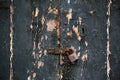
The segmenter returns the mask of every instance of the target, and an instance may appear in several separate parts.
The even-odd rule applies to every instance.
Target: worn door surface
[[[119,60],[120,60],[118,55],[120,48],[117,44],[119,41],[118,33],[120,32],[119,23],[120,19],[114,19],[118,16],[120,17],[119,1],[113,1],[113,3],[109,0],[53,0],[12,0],[7,2],[11,9],[8,9],[1,7],[2,12],[0,12],[0,17],[3,18],[7,15],[9,17],[5,17],[6,21],[1,20],[0,28],[2,29],[0,33],[2,37],[0,38],[1,42],[1,52],[2,56],[0,58],[6,62],[2,62],[0,69],[0,80],[118,80],[120,79],[119,75],[120,75],[118,67]],[[49,54],[49,49],[57,49],[62,49],[71,48],[78,57],[77,61],[71,63],[67,55],[61,55]],[[2,26],[6,26],[5,30]],[[110,57],[110,53],[114,53]],[[1,75],[3,71],[6,73]],[[4,3],[4,0],[0,2]],[[111,4],[113,5],[111,10]],[[6,36],[3,37],[4,33]],[[10,38],[7,37],[10,36]]]

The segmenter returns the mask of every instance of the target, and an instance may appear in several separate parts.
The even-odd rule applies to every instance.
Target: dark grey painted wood
[[[111,9],[111,24],[110,33],[110,37],[111,51],[112,54],[110,55],[111,69],[111,75],[110,73],[111,80],[119,80],[120,78],[119,74],[120,76],[120,66],[119,68],[120,64],[119,66],[120,62],[120,55],[119,50],[120,52],[120,46],[118,44],[120,43],[120,39],[119,35],[120,29],[119,30],[120,24],[120,17],[119,19],[120,15],[120,1],[118,0],[113,0],[112,6]]]
[[[10,14],[9,10],[8,6],[9,8],[9,2],[8,1],[6,2],[2,1],[4,2],[0,1],[0,80],[9,80],[9,67],[10,69],[9,64],[10,66],[9,60],[10,62],[9,57],[10,59],[9,55],[10,51],[9,49],[10,45],[9,47],[10,42],[9,33],[10,33],[9,24],[10,26],[10,21],[9,14]]]
[[[32,78],[30,79],[39,80],[58,80],[58,75],[59,71],[62,71],[62,76],[63,76],[62,80],[107,80],[106,66],[105,61],[106,63],[106,37],[107,39],[106,30],[106,24],[107,18],[106,14],[107,8],[107,1],[103,0],[71,0],[70,4],[68,4],[68,0],[61,0],[61,4],[59,4],[58,0],[52,0],[52,3],[48,0],[14,0],[14,37],[13,44],[14,42],[13,48],[14,46],[13,67],[13,80],[26,80]],[[50,55],[45,52],[50,48],[54,48],[58,47],[57,40],[57,30],[56,28],[51,32],[47,30],[46,21],[47,19],[51,19],[55,16],[54,15],[50,13],[48,13],[48,8],[51,4],[53,8],[54,7],[58,6],[60,7],[61,35],[61,47],[65,48],[73,46],[76,50],[77,55],[80,52],[79,60],[73,64],[71,64],[66,56],[64,56],[64,64],[60,66],[59,65],[59,55]],[[110,78],[112,80],[118,80],[120,79],[119,64],[120,63],[119,54],[120,47],[119,46],[119,31],[120,33],[119,27],[120,23],[119,25],[120,19],[117,17],[120,17],[120,11],[119,0],[113,0],[112,6],[111,9],[111,17],[110,38],[110,49],[112,54],[110,56],[110,63],[111,67]],[[0,80],[9,80],[9,46],[10,41],[9,34],[10,33],[9,28],[9,10],[4,9],[0,9],[0,64]],[[77,23],[78,19],[78,17],[81,17],[85,26],[87,30],[87,36],[83,39],[80,42],[77,38],[77,36],[73,29],[73,25],[77,26],[78,24],[79,28],[79,31],[81,26]],[[32,22],[32,20],[37,20],[37,18],[32,18],[32,14],[33,10],[37,7],[39,7],[38,22],[38,26],[37,28],[37,24]],[[69,24],[67,24],[68,21],[66,17],[69,11],[69,9],[72,9],[72,19],[71,19]],[[45,20],[44,29],[42,26],[41,20],[43,15],[44,15]],[[87,54],[87,61],[86,59],[83,63],[82,56],[86,54]],[[72,37],[68,36],[67,35],[67,31],[68,32],[71,31],[72,33]],[[37,46],[37,45],[41,43],[41,48],[40,50]],[[31,23],[33,25],[33,29],[31,31],[30,27]],[[36,46],[37,47],[33,50],[35,41]],[[38,68],[38,62],[40,62],[40,68]],[[85,42],[87,42],[89,46],[86,46]],[[33,52],[35,52],[35,56],[34,58]],[[36,74],[35,78],[33,75],[35,75]],[[87,53],[86,52],[87,49]]]

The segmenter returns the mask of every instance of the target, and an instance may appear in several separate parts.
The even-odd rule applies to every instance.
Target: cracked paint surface
[[[111,5],[112,4],[110,0],[108,1],[103,1],[105,0],[99,1],[100,0],[96,1],[89,0],[91,1],[81,0],[60,0],[62,4],[60,4],[60,23],[58,18],[57,17],[59,13],[58,6],[58,0],[50,0],[38,1],[40,0],[32,1],[27,0],[29,1],[22,0],[20,1],[14,0],[14,10],[12,6],[10,9],[10,44],[10,63],[11,61],[10,68],[10,75],[9,79],[12,80],[20,79],[21,80],[33,80],[31,79],[38,80],[83,80],[112,80],[110,77],[118,74],[116,70],[115,72],[116,66],[112,60],[110,55],[111,51],[114,52],[114,50],[112,47],[115,42],[114,43],[110,43],[110,41],[115,39],[111,38],[113,34],[116,34],[113,32],[110,33],[110,28],[113,28],[113,26],[110,26],[115,22],[111,21],[111,15],[112,17],[110,10],[112,9],[109,7],[116,7]],[[63,65],[59,66],[60,57],[55,55],[49,55],[47,50],[50,48],[54,48],[58,47],[59,44],[62,48],[70,48],[74,49],[75,52],[79,59],[77,62],[73,63],[69,63],[69,61],[68,56],[62,56],[63,64]],[[87,36],[81,36],[81,32],[82,24],[88,25],[87,26],[88,33]],[[117,60],[115,54],[111,54],[113,59],[119,64],[119,60]],[[117,48],[115,45],[116,49],[115,51],[119,50],[119,49],[118,45]],[[14,12],[14,19],[11,13]],[[116,24],[114,28],[118,26]],[[58,38],[59,36],[60,40],[59,42]],[[5,41],[3,45],[6,45]],[[14,53],[14,58],[13,55],[13,51]],[[107,18],[105,18],[106,16],[107,15]],[[107,7],[104,6],[109,6]],[[14,29],[13,28],[15,25]],[[60,28],[59,30],[57,29]],[[14,42],[14,47],[13,45]],[[106,13],[107,10],[107,14]],[[14,25],[13,24],[14,21]]]

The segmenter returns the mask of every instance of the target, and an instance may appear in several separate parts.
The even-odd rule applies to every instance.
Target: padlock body
[[[74,62],[74,61],[78,60],[78,57],[76,53],[73,53],[68,56],[68,57],[70,61],[70,62]]]

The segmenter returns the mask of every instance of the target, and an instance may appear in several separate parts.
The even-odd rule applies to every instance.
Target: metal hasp
[[[78,60],[78,56],[77,55],[74,51],[73,49],[69,48],[64,48],[66,49],[60,48],[62,49],[54,48],[53,49],[49,49],[48,52],[49,54],[60,55],[60,54],[68,56],[69,61],[72,63]]]

